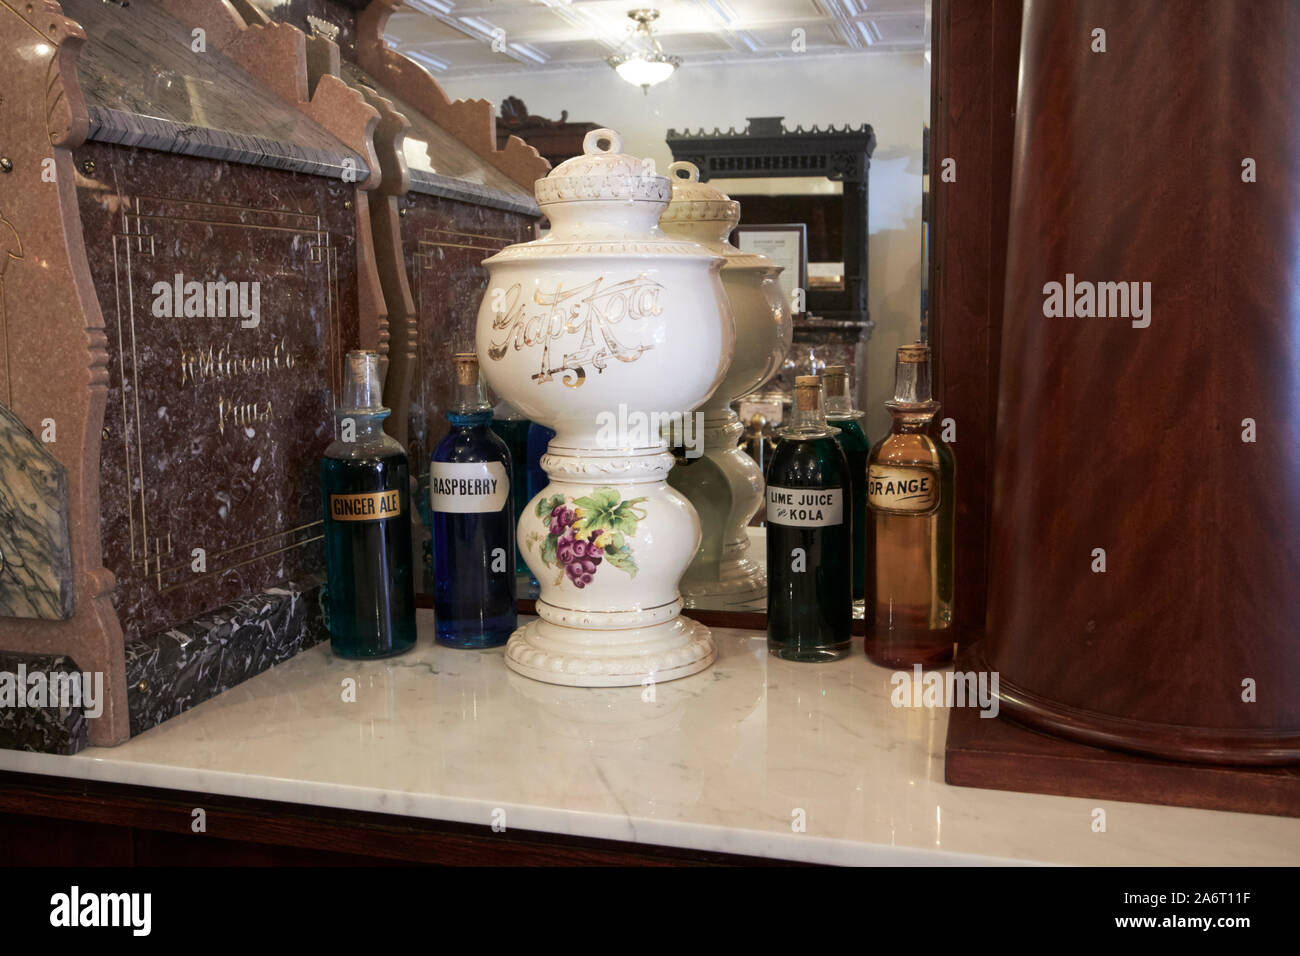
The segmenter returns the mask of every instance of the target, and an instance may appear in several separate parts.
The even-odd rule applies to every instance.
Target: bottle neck
[[[861,417],[863,413],[853,408],[848,386],[847,377],[832,377],[826,379],[825,418],[829,420],[844,419]]]
[[[893,417],[895,431],[923,431],[929,426],[941,405],[932,399],[930,365],[928,357],[918,361],[905,361],[900,358],[896,364],[894,398],[885,404]]]
[[[458,383],[454,386],[452,402],[447,411],[447,417],[454,425],[475,425],[486,424],[491,421],[493,413],[484,393],[481,381],[476,381],[472,384]]]
[[[390,410],[384,406],[374,410],[340,409],[337,413],[341,434],[346,436],[350,433],[352,442],[361,442],[384,435],[382,423],[390,415]],[[350,430],[347,426],[348,422],[352,422]]]
[[[821,389],[801,389],[796,389],[796,397],[788,424],[780,430],[779,437],[801,439],[831,436],[835,432],[827,424]]]

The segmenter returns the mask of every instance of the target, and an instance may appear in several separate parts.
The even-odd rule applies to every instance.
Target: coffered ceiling
[[[661,0],[656,4],[639,4],[633,0],[407,0],[389,21],[388,36],[393,46],[441,77],[607,68],[602,59],[622,43],[632,26],[628,11],[642,5],[655,7],[661,12],[654,29],[666,53],[683,57],[684,65],[899,51],[922,52],[925,48],[925,0]]]

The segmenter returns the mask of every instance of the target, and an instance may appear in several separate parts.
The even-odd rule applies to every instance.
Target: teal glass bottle
[[[785,660],[819,662],[840,659],[850,652],[852,616],[852,568],[847,558],[852,538],[852,493],[848,462],[832,428],[826,424],[822,403],[822,389],[818,376],[799,376],[796,380],[796,396],[790,424],[779,430],[766,477],[768,612],[767,633],[769,652]]]
[[[493,408],[491,426],[492,430],[501,438],[510,454],[511,468],[510,479],[517,537],[518,522],[531,497],[524,492],[528,487],[528,437],[532,423],[510,404],[503,401]],[[520,549],[516,547],[516,574],[527,576],[531,574]]]
[[[822,374],[825,396],[825,412],[827,424],[838,430],[837,438],[848,462],[852,489],[852,548],[851,555],[853,566],[852,591],[856,618],[862,616],[865,602],[868,559],[866,543],[868,514],[866,488],[866,474],[870,445],[863,427],[865,413],[852,407],[848,372],[846,366],[826,366]]]
[[[389,410],[381,405],[378,353],[354,350],[346,355],[346,374],[341,406],[336,411],[340,437],[326,448],[321,464],[327,573],[325,604],[332,651],[340,657],[355,659],[382,658],[407,651],[416,643],[416,632],[408,459],[400,444],[381,429]]]
[[[445,414],[452,427],[433,450],[430,467],[430,500],[434,562],[434,591],[435,637],[440,644],[460,648],[485,648],[504,644],[516,627],[515,516],[510,485],[511,463],[509,448],[491,429],[492,409],[484,396],[475,353],[455,354],[456,382],[453,404]]]

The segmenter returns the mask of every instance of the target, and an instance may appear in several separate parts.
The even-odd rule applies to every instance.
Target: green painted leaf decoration
[[[587,534],[603,530],[624,535],[635,535],[638,521],[646,517],[645,509],[636,507],[647,498],[638,498],[621,501],[619,493],[611,488],[597,488],[592,494],[575,500],[579,513],[574,525],[576,531]]]
[[[548,497],[539,499],[535,509],[536,516],[544,520],[549,516],[552,510],[556,507],[564,504],[565,498],[563,494],[555,494]]]
[[[543,561],[549,565],[556,565],[556,560],[557,544],[558,538],[554,535],[547,535],[541,544],[540,551],[540,555]]]
[[[611,565],[625,572],[634,578],[638,569],[632,554],[631,549],[625,546],[615,548],[609,547],[605,549],[605,560]]]

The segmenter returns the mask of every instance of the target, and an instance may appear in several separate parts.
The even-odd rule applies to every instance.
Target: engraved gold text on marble
[[[205,348],[182,347],[180,358],[180,383],[182,387],[198,387],[211,382],[224,383],[255,376],[269,376],[281,371],[293,369],[298,362],[284,342],[276,342],[269,351],[246,355],[236,354],[228,343],[219,347],[210,345]],[[247,429],[256,424],[270,421],[273,409],[272,402],[233,400],[223,393],[219,395],[214,405],[218,432],[225,436],[227,428]]]
[[[223,381],[245,376],[260,375],[269,375],[275,371],[292,369],[296,363],[296,359],[283,342],[277,342],[269,352],[252,355],[237,355],[226,345],[216,348],[210,345],[205,349],[183,348],[180,356],[181,376],[181,385],[198,385],[210,380]]]

